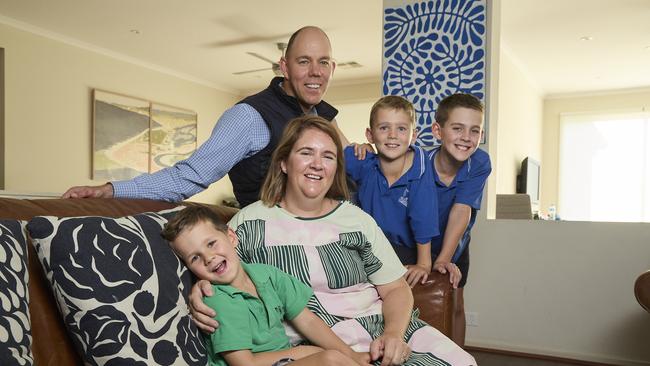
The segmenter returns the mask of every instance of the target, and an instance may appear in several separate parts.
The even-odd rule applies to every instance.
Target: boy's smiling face
[[[376,113],[375,118],[372,122],[372,127],[366,129],[366,136],[369,142],[374,144],[380,157],[391,161],[403,157],[407,152],[411,143],[415,138],[416,132],[413,128],[413,123],[408,113],[405,110],[381,108]]]
[[[465,162],[475,152],[478,147],[479,142],[483,134],[483,114],[479,111],[473,109],[462,107],[457,107],[450,111],[448,120],[442,126],[437,122],[433,124],[432,129],[434,136],[442,142],[441,151],[443,151],[457,162]]]
[[[243,272],[238,256],[235,249],[238,241],[234,232],[230,229],[225,233],[217,229],[207,221],[201,221],[183,230],[172,243],[173,249],[195,275],[200,279],[207,280],[214,284],[231,284],[240,280]]]

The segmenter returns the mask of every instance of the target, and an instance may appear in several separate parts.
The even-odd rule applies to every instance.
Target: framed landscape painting
[[[197,137],[197,114],[191,111],[179,108],[153,103],[151,111],[150,142],[150,167],[149,172],[153,173],[161,169],[172,166],[178,161],[185,159],[196,149]]]
[[[92,179],[108,181],[131,179],[143,173],[151,173],[172,165],[190,155],[196,149],[197,113],[188,110],[159,104],[143,99],[96,89],[93,92],[93,156]]]

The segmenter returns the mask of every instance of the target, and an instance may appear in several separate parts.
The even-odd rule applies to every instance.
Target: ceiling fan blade
[[[262,68],[264,69],[246,70],[247,71],[234,72],[233,75],[238,75],[251,73],[263,71],[272,70],[272,68]]]
[[[261,55],[254,52],[245,52],[248,54],[255,57],[268,62],[272,64],[274,64],[278,62],[269,59]]]

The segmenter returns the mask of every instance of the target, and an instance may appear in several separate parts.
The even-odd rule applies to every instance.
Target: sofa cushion
[[[32,241],[61,311],[65,324],[86,363],[100,365],[205,365],[207,359],[201,336],[189,316],[186,299],[192,283],[191,274],[172,252],[167,242],[159,235],[163,226],[180,208],[156,213],[147,213],[117,218],[91,216],[58,218],[49,216],[35,217],[27,225]]]
[[[31,344],[32,340],[28,306],[29,300],[28,286],[27,249],[24,231],[25,222],[17,220],[0,220],[0,365],[33,365],[33,358],[31,352]]]

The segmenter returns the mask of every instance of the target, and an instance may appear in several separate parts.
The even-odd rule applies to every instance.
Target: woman
[[[335,129],[325,120],[316,116],[302,116],[289,123],[275,152],[261,194],[261,200],[241,210],[229,223],[239,238],[239,255],[244,262],[271,264],[296,277],[313,288],[314,294],[309,304],[310,310],[323,319],[341,339],[357,351],[369,352],[372,361],[381,359],[381,365],[435,365],[448,363],[454,365],[476,365],[474,359],[438,331],[412,316],[413,297],[410,288],[403,278],[405,270],[384,235],[371,217],[347,201],[348,195],[345,177],[342,147]],[[192,291],[190,302],[193,316],[201,329],[211,332],[217,324],[212,318],[213,312],[201,302],[201,291],[197,284]]]

